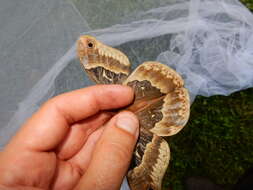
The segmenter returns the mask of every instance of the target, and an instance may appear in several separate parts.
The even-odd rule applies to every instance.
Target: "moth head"
[[[96,51],[98,44],[96,43],[98,43],[94,37],[87,35],[85,35],[80,37],[77,43],[77,48],[78,56],[82,64],[87,64],[88,56],[96,56]]]

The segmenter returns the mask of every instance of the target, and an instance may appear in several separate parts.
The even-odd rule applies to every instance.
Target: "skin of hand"
[[[45,190],[49,189],[58,190],[68,190],[72,189],[79,190],[118,190],[128,169],[132,155],[139,133],[139,125],[137,117],[131,112],[124,111],[115,115],[108,111],[126,106],[132,102],[134,97],[132,89],[128,87],[119,85],[97,85],[63,94],[55,97],[46,102],[21,128],[0,153],[0,190]]]

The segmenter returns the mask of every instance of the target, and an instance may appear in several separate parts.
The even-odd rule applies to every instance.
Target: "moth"
[[[158,62],[151,61],[142,63],[131,73],[131,65],[127,56],[122,52],[116,49],[106,45],[91,36],[85,35],[80,37],[77,43],[77,53],[84,71],[88,74],[89,78],[98,84],[121,84],[130,86],[134,90],[135,96],[134,102],[126,109],[135,113],[138,117],[140,124],[140,135],[134,153],[131,166],[128,172],[127,177],[131,190],[160,190],[162,185],[162,180],[168,166],[170,158],[170,151],[168,143],[163,138],[163,136],[172,136],[179,132],[186,124],[188,120],[190,112],[190,103],[188,91],[184,86],[184,81],[178,73],[169,67]]]

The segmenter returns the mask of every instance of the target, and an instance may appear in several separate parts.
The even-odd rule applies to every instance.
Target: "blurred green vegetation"
[[[198,96],[191,107],[191,114],[190,119],[186,127],[178,134],[167,139],[171,149],[171,158],[169,168],[164,178],[163,189],[166,190],[170,189],[177,190],[185,189],[184,183],[188,176],[198,176],[207,177],[215,183],[220,185],[225,189],[229,189],[247,169],[253,167],[253,88],[238,92],[226,97],[227,96],[199,97]],[[252,11],[253,11],[253,0],[240,0]]]
[[[217,184],[221,184],[226,188],[237,182],[238,177],[244,173],[244,171],[253,166],[253,88],[235,93],[227,97],[223,96],[203,97],[197,97],[191,108],[191,117],[186,127],[178,134],[169,138],[168,140],[171,148],[171,160],[169,168],[164,181],[164,189],[168,190],[168,187],[172,187],[173,190],[177,190],[184,189],[183,184],[186,177],[193,176],[200,176],[207,177]]]
[[[241,0],[241,2],[245,5],[252,11],[253,11],[253,0]]]

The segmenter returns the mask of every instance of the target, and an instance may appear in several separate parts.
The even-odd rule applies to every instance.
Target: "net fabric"
[[[156,1],[150,0],[143,1],[107,0],[25,0],[23,1],[0,1],[0,66],[0,146],[4,145],[26,119],[45,101],[51,97],[60,93],[90,85],[92,84],[81,70],[76,55],[76,48],[75,41],[82,34],[88,34],[93,35],[103,42],[121,50],[129,57],[133,69],[144,61],[157,60],[172,67],[183,76],[193,102],[196,95],[212,96],[217,94],[228,95],[233,92],[253,86],[253,16],[238,0],[160,0]]]

